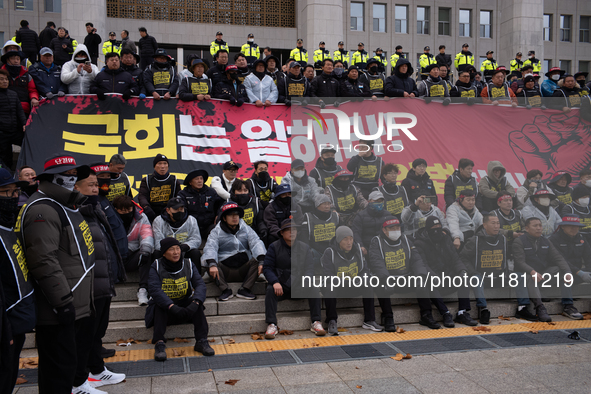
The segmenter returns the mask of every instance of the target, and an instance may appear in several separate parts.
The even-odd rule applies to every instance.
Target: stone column
[[[70,37],[74,38],[82,45],[87,34],[85,26],[87,22],[93,23],[103,41],[108,40],[109,31],[106,31],[106,0],[62,0],[62,6],[61,23],[69,31]],[[119,39],[119,32],[117,32],[118,37]]]
[[[297,5],[297,16],[298,38],[304,39],[304,46],[309,52],[309,63],[313,63],[313,53],[318,47],[319,41],[325,41],[327,50],[334,51],[338,46],[338,42],[342,40],[344,27],[343,23],[343,9],[345,2],[337,0],[326,0],[319,2],[316,0],[298,0]],[[296,46],[295,38],[292,47]]]
[[[500,11],[499,52],[497,59],[499,63],[509,68],[509,63],[515,56],[516,52],[523,52],[523,62],[528,58],[527,54],[529,50],[534,50],[536,54],[536,58],[543,61],[544,57],[543,26],[544,0],[500,0]]]

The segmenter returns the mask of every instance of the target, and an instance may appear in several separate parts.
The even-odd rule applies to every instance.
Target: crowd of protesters
[[[477,181],[473,174],[474,161],[460,158],[457,170],[446,180],[444,196],[437,196],[424,158],[415,159],[404,180],[398,180],[399,168],[374,154],[372,141],[359,141],[359,152],[342,167],[335,160],[336,149],[326,146],[310,172],[301,159],[294,160],[279,184],[269,174],[269,162],[253,162],[253,176],[243,180],[236,176],[243,163],[227,161],[218,175],[197,168],[181,180],[171,173],[169,159],[160,153],[153,158],[153,173],[143,178],[137,196],[133,197],[124,157],[116,153],[108,163],[79,163],[66,153],[48,157],[41,174],[27,166],[18,169],[17,179],[5,168],[0,168],[0,303],[1,392],[10,392],[14,386],[26,333],[35,330],[39,361],[39,393],[105,393],[97,387],[123,382],[125,375],[107,370],[103,358],[114,355],[102,346],[116,283],[126,282],[126,272],[139,271],[138,306],[146,306],[145,327],[153,327],[154,359],[166,361],[166,329],[170,324],[193,324],[196,351],[213,357],[204,310],[207,282],[220,288],[219,303],[235,297],[255,300],[254,282],[265,282],[266,339],[273,339],[278,334],[277,303],[302,289],[302,275],[400,277],[445,272],[455,275],[482,278],[484,273],[525,273],[528,279],[516,286],[516,317],[531,321],[551,322],[534,279],[559,272],[572,275],[574,284],[591,284],[591,170],[581,170],[576,186],[569,172],[558,172],[546,183],[540,170],[530,170],[523,185],[516,190],[505,177],[506,169],[499,160],[488,163],[487,176]],[[413,67],[399,47],[391,59],[392,75],[386,78],[384,52],[370,59],[360,43],[358,51],[349,55],[340,42],[332,57],[321,42],[310,66],[301,39],[283,67],[266,47],[264,61],[252,35],[230,65],[228,48],[220,31],[211,46],[214,63],[192,56],[180,76],[172,59],[143,28],[137,49],[125,30],[119,42],[113,32],[103,46],[105,67],[96,66],[101,40],[90,22],[84,44],[75,44],[65,29],[49,23],[32,48],[32,40],[23,32],[4,46],[0,74],[1,158],[9,169],[12,165],[11,144],[20,144],[27,116],[40,100],[68,94],[94,94],[103,101],[113,93],[165,101],[177,97],[184,101],[222,99],[238,106],[248,102],[259,106],[293,102],[337,105],[351,98],[423,97],[449,103],[451,96],[474,102],[545,107],[544,96],[563,97],[560,108],[567,112],[587,90],[583,72],[571,77],[558,69],[550,69],[542,86],[538,86],[539,59],[511,63],[511,73],[488,55],[481,81],[473,63],[467,44],[454,60],[459,79],[453,86],[449,80],[451,61],[443,46],[435,59],[426,46],[417,82],[413,77]],[[404,287],[393,290],[365,289],[357,295],[363,298],[364,330],[396,332],[391,296],[404,293],[416,298],[420,311],[420,324],[436,330],[441,327],[431,312],[434,303],[445,327],[479,324],[471,315],[470,287],[430,291]],[[316,335],[338,335],[337,299],[353,293],[324,289],[309,294],[310,328]],[[484,286],[473,290],[480,325],[491,323]],[[574,306],[571,287],[561,286],[563,314],[572,319],[584,318]],[[443,299],[457,292],[458,312],[453,316]],[[382,311],[380,323],[375,317],[375,297]],[[327,309],[324,323],[321,317],[321,299]],[[241,283],[235,294],[230,283]]]

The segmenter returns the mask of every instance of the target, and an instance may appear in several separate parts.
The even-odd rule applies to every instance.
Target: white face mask
[[[293,175],[297,178],[301,178],[305,175],[305,171],[303,170],[299,170],[301,171],[293,171]]]
[[[579,198],[578,202],[580,206],[585,206],[585,207],[589,205],[590,199],[591,198],[587,197],[585,198]]]
[[[551,78],[552,80],[557,81],[560,79],[560,75],[558,74],[554,74],[556,75],[552,75]]]
[[[585,182],[585,186],[590,187],[591,187],[591,180],[586,180]]]
[[[393,231],[388,231],[388,238],[394,241],[397,241],[401,236],[401,230],[395,230]]]
[[[66,189],[72,192],[77,181],[77,176],[71,175],[69,175],[55,174],[53,179],[52,182],[53,183]]]
[[[550,198],[539,198],[539,205],[546,207],[548,207],[550,204]]]
[[[250,38],[252,39],[248,39],[249,44],[250,43],[253,43],[254,41],[254,39]]]

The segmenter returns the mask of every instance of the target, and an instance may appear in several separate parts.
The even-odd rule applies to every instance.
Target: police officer
[[[316,75],[320,75],[321,72],[322,74],[322,66],[324,59],[329,59],[331,58],[330,53],[326,48],[325,50],[325,43],[326,42],[322,41],[319,44],[319,48],[314,51],[313,58]]]
[[[32,276],[28,270],[21,241],[13,231],[17,219],[20,188],[28,185],[27,181],[16,182],[8,170],[0,167],[0,231],[0,282],[2,303],[0,314],[7,319],[2,321],[3,328],[0,332],[1,339],[0,344],[1,354],[0,358],[3,369],[0,375],[0,392],[11,393],[17,380],[19,368],[19,357],[25,341],[27,332],[31,332],[35,326],[36,320],[35,301]]]
[[[519,72],[519,76],[521,76],[521,69],[524,63],[521,59],[522,59],[522,53],[518,52],[513,60],[510,61],[510,70],[511,72],[515,72],[515,71]]]
[[[523,66],[530,65],[533,67],[533,72],[536,73],[540,73],[542,69],[541,62],[540,60],[535,57],[535,51],[531,50],[528,53],[528,59],[523,62]]]
[[[254,41],[254,34],[249,33],[247,39],[247,43],[243,44],[240,52],[245,55],[249,68],[252,68],[253,63],[260,58],[260,48]]]
[[[403,47],[401,45],[397,45],[395,49],[395,53],[391,55],[390,59],[391,69],[391,75],[394,75],[396,66],[397,63],[400,58],[405,58],[405,56],[402,52]]]
[[[369,57],[368,53],[364,50],[364,45],[361,41],[358,45],[358,47],[357,51],[352,54],[351,65],[356,65],[359,69],[364,70],[365,70]]]
[[[482,62],[480,71],[483,72],[483,75],[485,78],[486,83],[489,83],[492,77],[492,72],[498,68],[498,65],[496,61],[493,57],[494,51],[490,50],[486,53],[487,58]]]
[[[94,263],[94,246],[90,229],[77,207],[87,199],[74,189],[78,171],[89,171],[88,166],[79,166],[73,157],[61,153],[46,160],[43,173],[38,175],[39,191],[34,193],[20,212],[15,230],[24,248],[28,272],[40,290],[35,292],[37,309],[36,342],[39,356],[38,385],[40,393],[66,393],[93,392],[86,379],[74,386],[77,360],[85,360],[88,356],[88,348],[85,353],[77,340],[77,334],[83,323],[82,319],[89,319],[92,311],[92,279]]]
[[[464,71],[468,65],[474,66],[474,58],[473,54],[469,50],[469,46],[466,42],[462,47],[462,51],[455,55],[454,65],[458,72]]]
[[[114,154],[110,159],[108,164],[109,170],[114,174],[110,182],[109,191],[107,198],[111,203],[118,195],[124,195],[131,196],[131,187],[128,175],[124,172],[126,164],[126,160],[124,156],[120,154]]]
[[[321,188],[324,189],[331,184],[336,173],[343,169],[342,167],[335,162],[336,150],[333,145],[328,144],[322,148],[320,156],[317,160],[314,168],[310,172],[309,176],[313,177]]]
[[[158,153],[153,160],[154,169],[154,173],[143,178],[141,182],[138,196],[138,200],[140,205],[151,222],[162,213],[168,201],[172,198],[177,196],[181,188],[181,182],[173,175],[169,173],[169,162],[167,156]]]
[[[367,206],[368,202],[363,195],[362,191],[352,183],[353,178],[353,174],[344,169],[335,174],[332,184],[327,186],[324,193],[331,199],[332,209],[339,213],[340,225],[347,225],[351,224],[356,214]]]
[[[103,55],[107,55],[106,54],[111,52],[115,52],[119,54],[121,53],[121,42],[116,40],[116,33],[112,31],[112,32],[109,33],[109,40],[105,41],[102,48]]]
[[[307,50],[303,47],[303,38],[302,40],[301,38],[297,40],[297,45],[290,53],[290,58],[300,63],[301,67],[305,67],[307,65],[308,61],[308,54]]]
[[[385,54],[383,53],[383,49],[378,47],[375,52],[375,56],[373,58],[379,61],[380,65],[379,70],[379,72],[384,73],[386,72],[387,60]]]
[[[210,43],[210,52],[211,56],[215,58],[215,57],[219,50],[225,50],[229,52],[229,47],[225,41],[223,39],[223,33],[219,30],[216,34],[216,39]]]
[[[430,48],[431,47],[428,46],[424,47],[424,53],[419,57],[419,61],[421,68],[420,75],[421,73],[421,79],[423,80],[427,78],[429,73],[427,69],[430,65],[435,64],[437,64],[437,62],[432,54],[430,54]]]
[[[397,217],[400,221],[401,217],[401,214],[404,208],[409,205],[409,199],[405,188],[397,185],[396,183],[399,170],[398,166],[389,162],[382,167],[380,179],[383,183],[376,189],[381,192],[384,197],[384,209],[391,215]]]
[[[344,47],[344,43],[343,41],[339,41],[338,45],[338,49],[333,53],[333,58],[334,62],[339,61],[343,62],[344,67],[348,69],[348,65],[350,58],[349,51],[345,50]]]

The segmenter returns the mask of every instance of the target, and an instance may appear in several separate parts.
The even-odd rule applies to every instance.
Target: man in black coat
[[[133,52],[128,49],[123,49],[121,52],[121,68],[131,74],[132,77],[136,82],[140,91],[143,84],[143,72],[137,65],[140,60],[140,56]],[[139,98],[146,98],[142,97]]]
[[[435,59],[439,65],[443,64],[447,65],[448,70],[452,69],[451,68],[452,60],[451,55],[445,53],[446,48],[445,45],[440,45],[439,48],[439,53],[435,58]]]
[[[431,202],[433,205],[437,206],[438,200],[433,182],[430,178],[429,174],[426,172],[427,166],[426,160],[419,158],[412,161],[412,169],[408,171],[406,178],[401,182],[401,186],[405,188],[410,201],[414,201],[421,196],[434,197]]]
[[[56,95],[61,97],[65,95],[67,91],[67,86],[61,80],[61,67],[57,65],[53,62],[53,52],[48,48],[42,48],[40,52],[40,61],[32,65],[28,70],[34,81],[38,92],[41,97],[46,97],[51,100]]]
[[[406,59],[401,57],[397,62],[392,74],[387,78],[385,84],[385,95],[388,97],[418,97],[418,91],[415,80],[411,77],[414,71],[410,62]]]
[[[74,51],[71,39],[67,37],[65,27],[59,27],[58,30],[57,37],[53,38],[50,43],[48,47],[53,51],[54,59],[54,63],[61,66],[72,59],[72,55],[71,55]]]
[[[226,78],[216,84],[213,90],[213,97],[230,101],[230,104],[235,105],[239,107],[246,102],[250,102],[245,87],[238,79],[238,68],[234,65],[228,65],[225,69]]]
[[[39,35],[40,45],[42,47],[49,47],[52,40],[58,36],[55,23],[51,21],[49,21],[46,26],[41,32]]]
[[[382,193],[378,191],[374,191],[369,194],[368,202],[368,206],[357,214],[353,220],[352,229],[354,236],[354,240],[359,244],[364,255],[367,255],[372,238],[380,233],[385,216],[389,216],[389,212],[384,209],[384,197]]]
[[[139,65],[140,69],[145,70],[148,66],[154,62],[153,56],[156,52],[158,48],[158,44],[155,38],[149,35],[145,27],[141,27],[138,29],[141,37],[138,43],[138,48],[140,56],[140,63]]]
[[[84,40],[84,45],[86,46],[93,64],[97,65],[97,62],[99,54],[99,46],[103,39],[97,34],[97,30],[91,22],[87,22],[86,27],[87,35]]]
[[[569,266],[573,274],[573,284],[591,283],[591,247],[579,230],[585,226],[580,220],[579,216],[574,214],[567,214],[563,216],[558,229],[549,239],[564,258]]]
[[[154,62],[145,68],[143,75],[143,84],[142,93],[143,93],[149,96],[153,96],[154,100],[158,100],[162,99],[167,100],[175,96],[179,87],[179,79],[174,66],[170,55],[168,55],[165,49],[158,49],[153,56]]]
[[[12,150],[12,144],[21,144],[24,134],[26,117],[17,93],[9,89],[10,74],[5,70],[0,70],[0,160],[8,167],[12,166],[13,159]]]
[[[340,97],[340,84],[333,74],[334,64],[333,60],[328,58],[323,60],[322,68],[323,72],[312,80],[310,88],[310,97],[316,97],[321,108],[325,108],[326,105],[325,100],[327,100],[328,104],[333,104],[338,108],[339,103],[335,98]]]
[[[111,52],[105,56],[107,65],[107,67],[97,75],[91,85],[90,90],[90,94],[96,94],[100,100],[104,100],[106,98],[105,93],[120,93],[123,95],[123,99],[127,100],[133,95],[139,95],[139,90],[138,85],[131,75],[120,67],[119,53]]]
[[[21,20],[20,24],[21,26],[16,35],[16,42],[20,43],[22,50],[25,54],[28,59],[33,63],[36,61],[38,52],[41,48],[40,40],[39,37],[35,31],[29,28],[29,22],[25,20]]]
[[[229,59],[229,55],[228,51],[224,49],[220,49],[216,54],[214,60],[216,61],[215,65],[207,70],[206,74],[209,79],[211,79],[212,85],[214,87],[220,82],[226,80],[224,75],[227,71],[227,68]],[[239,79],[242,78],[241,83],[245,77],[236,64],[236,72]]]

